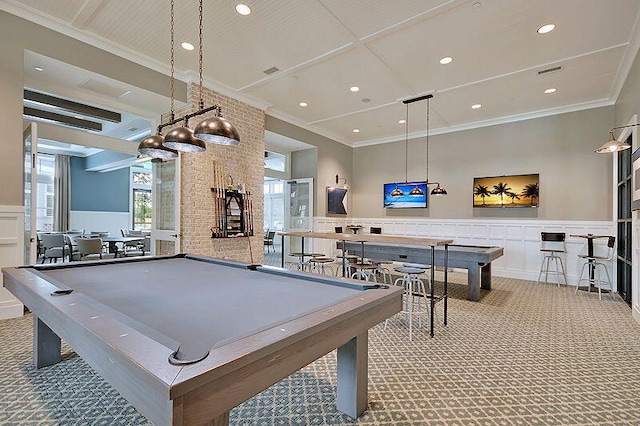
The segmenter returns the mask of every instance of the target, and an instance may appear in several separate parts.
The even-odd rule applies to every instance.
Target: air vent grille
[[[544,70],[538,71],[538,75],[542,75],[555,72],[562,70],[562,66],[557,66],[555,67],[549,68]]]
[[[275,67],[272,67],[263,71],[265,74],[270,75],[279,71],[280,71],[279,68]]]

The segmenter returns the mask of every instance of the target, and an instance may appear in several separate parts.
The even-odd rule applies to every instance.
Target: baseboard
[[[637,306],[633,306],[632,311],[632,315],[636,322],[640,323],[640,306],[636,305]]]
[[[5,319],[14,318],[22,316],[24,312],[24,305],[17,300],[11,300],[7,301],[0,302],[0,320]]]

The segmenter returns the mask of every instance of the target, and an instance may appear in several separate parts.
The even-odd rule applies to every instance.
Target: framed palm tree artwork
[[[539,199],[539,174],[528,174],[524,175],[515,175],[474,178],[473,189],[473,207],[483,208],[498,207],[502,208],[511,207],[538,207]]]

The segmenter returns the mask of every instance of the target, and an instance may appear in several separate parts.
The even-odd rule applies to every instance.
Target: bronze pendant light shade
[[[396,186],[396,188],[389,194],[393,197],[401,197],[405,195],[403,191]]]
[[[205,143],[201,140],[195,137],[192,130],[186,127],[177,127],[168,132],[164,139],[163,146],[180,151],[189,152],[202,152],[206,150]]]
[[[420,196],[424,196],[424,192],[417,186],[416,186],[409,192],[409,196],[416,196],[414,197]]]
[[[230,122],[223,118],[218,116],[205,119],[197,125],[194,131],[195,137],[206,142],[222,145],[240,145],[240,138],[238,133],[234,126]]]
[[[439,183],[438,182],[436,188],[433,189],[430,194],[434,196],[442,196],[447,195],[447,191],[443,188],[441,187]]]
[[[138,147],[138,151],[140,154],[148,156],[152,158],[167,159],[173,159],[178,157],[178,152],[175,150],[167,147],[163,145],[164,139],[161,135],[151,135],[142,140]]]

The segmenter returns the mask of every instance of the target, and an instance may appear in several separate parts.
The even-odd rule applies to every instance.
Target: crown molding
[[[451,133],[504,124],[556,115],[602,107],[615,105],[615,101],[608,99],[602,99],[600,100],[587,102],[531,112],[500,117],[495,119],[474,122],[443,128],[429,130],[429,136]],[[387,143],[405,140],[405,135],[399,135],[390,137],[355,143],[352,146],[356,148]],[[427,136],[425,131],[410,133],[409,139]]]

